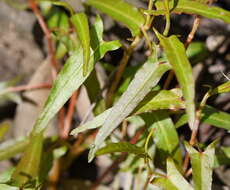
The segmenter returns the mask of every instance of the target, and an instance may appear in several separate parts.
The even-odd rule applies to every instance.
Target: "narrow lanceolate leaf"
[[[75,28],[84,51],[83,53],[84,57],[83,74],[85,77],[89,70],[89,66],[90,52],[90,37],[89,26],[87,17],[85,13],[80,13],[76,14],[71,17],[71,21],[73,24]]]
[[[128,88],[125,92],[113,107],[110,113],[102,127],[100,128],[95,140],[94,144],[91,149],[89,156],[89,161],[91,161],[94,157],[96,150],[101,146],[104,141],[121,122],[131,113],[138,104],[146,95],[158,82],[162,76],[166,71],[170,69],[170,64],[159,64],[155,58],[151,57],[142,67],[137,73],[134,78],[131,82]]]
[[[230,92],[230,81],[227,82],[219,86],[212,91],[212,94],[218,94]]]
[[[186,181],[179,171],[178,171],[176,166],[171,158],[168,158],[167,161],[167,176],[165,177],[157,178],[152,182],[153,184],[161,187],[166,190],[193,190],[192,186]]]
[[[189,117],[189,125],[192,130],[195,119],[195,105],[194,101],[195,91],[194,82],[192,74],[192,69],[188,59],[186,55],[186,52],[184,46],[175,35],[171,36],[167,38],[156,32],[157,35],[160,41],[160,42],[164,49],[169,62],[172,66],[178,81],[181,87],[185,101],[186,109],[186,111]]]
[[[112,143],[108,144],[104,147],[103,147],[98,150],[97,149],[96,155],[100,155],[113,153],[120,152],[125,152],[135,154],[142,157],[149,157],[145,151],[143,147],[139,147],[133,144],[131,144],[128,142],[119,142],[117,143]]]
[[[42,153],[43,141],[43,133],[40,133],[30,137],[30,143],[27,148],[26,151],[18,164],[12,176],[12,180],[15,185],[20,186],[24,185],[26,183],[31,182],[39,175],[40,163]]]
[[[229,114],[225,112],[220,111],[210,106],[206,105],[202,111],[202,117],[201,122],[203,122],[214,126],[228,130],[230,130],[230,114]]]
[[[221,8],[213,6],[210,6],[206,4],[200,3],[195,1],[187,0],[179,0],[174,8],[173,0],[172,2],[171,0],[170,7],[173,13],[179,13],[179,14],[183,13],[200,15],[201,16],[212,19],[219,19],[227,23],[230,23],[230,12]],[[158,13],[163,15],[164,13],[164,6],[163,2],[159,1],[158,0],[156,4],[158,11]]]
[[[162,90],[158,92],[156,91],[151,92],[141,101],[137,107],[134,112],[137,114],[145,112],[148,112],[160,109],[173,109],[171,110],[183,109],[185,108],[184,101],[183,102],[181,98],[183,96],[179,93],[178,95],[177,90],[179,89],[174,89],[172,90]]]
[[[156,111],[150,114],[143,114],[142,117],[146,122],[146,125],[149,126],[154,129],[153,138],[154,141],[157,147],[157,153],[159,160],[155,161],[160,165],[164,167],[166,166],[166,158],[171,157],[177,165],[177,166],[181,166],[182,162],[182,156],[179,145],[179,139],[177,134],[176,129],[171,119],[167,113],[166,111]]]
[[[94,51],[95,56],[95,59],[99,59],[103,57],[108,50],[113,50],[117,49],[122,46],[120,42],[118,40],[112,41],[107,42],[103,40],[103,32],[104,28],[103,27],[103,23],[101,18],[98,14],[95,21],[95,22],[91,28],[90,31],[91,42],[91,46]]]
[[[110,108],[94,118],[93,120],[89,121],[82,125],[81,125],[73,130],[71,131],[71,135],[77,135],[77,134],[85,131],[88,130],[97,128],[103,125],[103,124],[110,113],[111,112],[111,108]]]
[[[145,20],[143,15],[138,11],[138,9],[122,0],[115,0],[117,1],[111,0],[88,0],[85,2],[89,5],[94,7],[104,13],[110,16],[114,19],[126,25],[131,31],[134,36],[138,35],[140,33],[141,29],[141,28],[144,24]]]
[[[44,108],[42,112],[38,118],[33,129],[33,133],[39,133],[45,129],[47,127],[48,123],[54,116],[58,111],[66,102],[76,89],[78,89],[86,79],[88,76],[90,72],[85,76],[83,76],[83,50],[80,48],[78,51],[74,52],[74,54],[69,58],[61,71],[58,76],[52,88],[49,96]],[[92,71],[93,67],[93,57],[90,61],[90,63],[91,67],[89,71]]]
[[[209,145],[206,149],[205,152],[199,152],[187,143],[185,143],[186,148],[189,153],[191,160],[193,174],[193,178],[195,190],[211,190],[212,182],[212,177],[214,162],[215,150],[215,146],[217,142],[218,141],[215,141]]]

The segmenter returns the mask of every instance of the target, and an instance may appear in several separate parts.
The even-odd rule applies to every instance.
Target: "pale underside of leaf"
[[[168,160],[167,158],[167,176],[170,182],[179,190],[193,190],[193,189],[189,183],[188,183],[177,169],[175,164],[174,164],[173,160],[169,158]]]
[[[112,108],[108,109],[99,115],[94,118],[93,120],[89,121],[82,125],[81,125],[73,130],[71,131],[71,135],[77,135],[77,134],[85,131],[90,129],[94,129],[100,127],[104,123],[106,118],[107,118],[110,113],[112,109],[110,109]]]
[[[142,68],[138,71],[133,80],[126,91],[121,97],[118,101],[113,107],[111,112],[102,127],[99,131],[96,137],[94,144],[91,149],[89,156],[89,161],[91,161],[94,157],[94,155],[97,149],[101,146],[104,141],[112,132],[134,109],[138,104],[146,95],[151,89],[153,87],[157,84],[161,77],[166,71],[170,69],[170,66],[167,64],[158,64],[157,62],[153,63],[151,58],[150,60],[145,63]]]
[[[59,74],[54,84],[44,108],[42,112],[38,118],[35,124],[35,126],[33,130],[33,133],[39,133],[45,129],[48,123],[54,116],[57,112],[60,109],[73,93],[75,90],[79,88],[81,84],[85,81],[88,76],[90,72],[85,76],[83,76],[83,51],[84,50],[80,49],[74,53],[67,61],[67,62],[64,66],[64,67]],[[90,63],[92,65],[90,70],[92,70],[93,66],[93,62],[91,58]]]

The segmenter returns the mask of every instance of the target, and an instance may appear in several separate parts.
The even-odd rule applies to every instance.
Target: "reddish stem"
[[[17,92],[30,90],[34,90],[47,88],[51,88],[52,86],[51,84],[47,83],[42,83],[44,84],[29,85],[23,85],[14,87],[10,87],[4,90],[2,93]]]
[[[55,58],[55,51],[53,45],[52,37],[51,32],[48,28],[47,25],[44,20],[43,16],[42,16],[40,11],[38,7],[36,2],[33,0],[28,0],[29,2],[30,7],[34,13],[37,18],[38,22],[42,29],[45,35],[46,39],[48,43],[48,54],[52,67],[52,75],[53,79],[55,79],[57,74],[58,66],[57,62]]]
[[[71,130],[71,125],[73,117],[74,111],[75,106],[78,94],[78,91],[76,91],[72,96],[70,100],[68,109],[65,120],[64,127],[61,133],[61,137],[64,139],[67,139],[69,134],[70,128]]]

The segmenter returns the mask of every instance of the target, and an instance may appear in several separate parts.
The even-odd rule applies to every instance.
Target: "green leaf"
[[[37,178],[39,174],[40,165],[41,155],[42,157],[43,139],[43,133],[41,133],[30,137],[30,143],[27,148],[25,152],[17,166],[13,174],[11,179],[12,179],[14,185],[19,186],[19,187],[27,183],[29,183],[36,179]]]
[[[47,19],[47,24],[50,29],[53,30],[55,29],[56,30],[55,33],[59,33],[66,35],[67,31],[68,33],[69,27],[69,21],[68,17],[65,12],[57,8],[56,9],[52,9],[50,14],[48,18]]]
[[[138,9],[122,0],[115,0],[117,1],[111,0],[87,0],[87,4],[94,7],[104,13],[110,16],[117,21],[122,23],[126,25],[131,31],[133,36],[139,35],[141,30],[140,30],[142,26],[143,26],[145,21],[144,17],[138,10]]]
[[[176,166],[171,158],[168,158],[167,161],[167,176],[165,177],[159,177],[155,178],[152,182],[152,184],[159,186],[165,189],[166,190],[193,190],[193,188],[191,186],[184,178],[177,169]]]
[[[220,147],[216,149],[215,156],[214,167],[216,168],[222,165],[230,165],[230,147]]]
[[[213,6],[211,6],[201,3],[195,1],[187,0],[179,0],[175,5],[172,0],[170,3],[171,12],[180,14],[183,13],[192,14],[196,14],[207,18],[214,19],[219,19],[227,23],[230,23],[230,12],[221,8]],[[163,2],[159,1],[157,1],[156,6],[157,6],[158,14],[164,14],[164,6]],[[153,14],[156,14],[154,11],[153,12]]]
[[[8,122],[2,122],[0,125],[0,140],[1,142],[8,131],[9,131],[10,127],[10,123]]]
[[[175,110],[180,109],[184,109],[185,107],[184,103],[181,98],[182,95],[180,93],[178,89],[172,89],[174,90],[169,90],[153,91],[148,94],[139,104],[137,107],[134,112],[137,114],[145,112],[149,112],[154,110],[163,109],[170,109]]]
[[[229,114],[225,112],[220,111],[210,106],[206,105],[202,111],[202,117],[201,122],[203,122],[214,126],[228,130],[230,130],[230,114]]]
[[[73,130],[71,131],[71,135],[77,135],[77,134],[85,131],[90,129],[94,129],[100,127],[105,121],[108,116],[111,112],[112,108],[108,109],[99,115],[94,118],[92,119],[94,120],[89,121],[82,125],[81,125]]]
[[[108,144],[104,147],[100,148],[96,153],[97,156],[100,155],[108,154],[118,152],[125,152],[135,154],[141,157],[145,157],[143,158],[149,157],[145,151],[143,147],[139,147],[133,144],[131,144],[128,142],[120,142],[116,143],[112,143]]]
[[[104,141],[112,132],[134,109],[138,104],[146,95],[158,82],[162,76],[166,71],[170,69],[170,67],[167,63],[165,64],[158,64],[156,56],[150,57],[148,61],[139,69],[131,83],[126,91],[117,102],[113,107],[111,112],[103,125],[99,130],[94,143],[91,148],[89,155],[89,162],[93,159],[96,151],[101,145]]]
[[[19,153],[23,152],[28,145],[29,143],[29,138],[27,137],[19,137],[21,138],[17,139],[5,141],[4,142],[0,144],[0,161],[8,159],[14,156]]]
[[[40,2],[49,2],[54,5],[63,7],[67,9],[70,13],[72,16],[74,13],[74,11],[70,4],[67,3],[67,2],[56,0],[37,0]]]
[[[33,131],[33,133],[39,133],[44,130],[47,126],[48,123],[54,116],[58,111],[66,102],[73,93],[76,90],[81,86],[86,79],[88,77],[89,73],[85,76],[83,76],[83,53],[82,49],[77,50],[79,51],[74,52],[74,54],[69,58],[55,81],[45,105],[45,106],[42,112],[39,116],[35,124]],[[92,57],[90,61],[90,67],[91,65],[90,71],[92,71],[94,62]]]
[[[193,190],[193,189],[189,183],[185,180],[181,174],[177,169],[176,165],[175,164],[171,158],[168,158],[167,161],[167,176],[171,183],[179,190]]]
[[[230,114],[226,113],[227,112],[220,111],[208,105],[207,105],[203,108],[201,116],[201,122],[204,123],[228,130],[230,130]],[[188,115],[187,114],[183,114],[180,118],[175,125],[176,127],[177,128],[178,128],[182,126],[187,123],[188,119]]]
[[[212,95],[217,94],[225,93],[230,92],[230,81],[229,81],[225,83],[220,85],[217,87],[212,91]]]
[[[16,187],[4,184],[0,184],[0,190],[21,190],[17,187]]]
[[[145,121],[147,126],[152,126],[150,127],[154,129],[153,135],[153,139],[156,145],[157,149],[157,156],[155,162],[163,167],[167,166],[166,165],[166,158],[171,157],[177,165],[177,166],[181,166],[182,164],[182,156],[179,145],[179,140],[178,135],[176,131],[176,129],[171,119],[167,113],[166,111],[154,111],[156,112],[141,115],[144,120]]]
[[[195,118],[195,102],[194,104],[195,91],[194,82],[192,74],[192,69],[188,59],[186,55],[186,52],[184,46],[175,35],[171,36],[167,38],[163,36],[156,31],[157,37],[159,38],[160,42],[164,49],[169,62],[172,66],[178,81],[180,85],[185,99],[186,111],[189,116],[189,125],[192,130],[194,124]]]
[[[178,128],[184,125],[188,122],[188,115],[186,114],[182,114],[184,115],[181,115],[177,122],[176,121],[175,127]]]
[[[0,184],[6,183],[9,182],[13,173],[15,168],[8,168],[10,169],[6,169],[3,173],[0,174]]]
[[[204,42],[192,42],[188,47],[186,51],[186,53],[189,59],[192,64],[195,64],[206,59],[209,55],[209,52]]]
[[[95,59],[98,60],[102,58],[108,50],[115,50],[121,47],[122,46],[120,42],[118,40],[112,41],[107,42],[103,40],[103,23],[100,16],[98,14],[95,21],[95,22],[90,31],[91,45],[92,48],[95,52]]]
[[[82,46],[84,51],[83,53],[84,57],[83,74],[85,77],[89,70],[88,66],[89,68],[90,50],[90,37],[89,26],[88,19],[85,13],[79,13],[77,14],[76,14],[71,17],[71,21],[73,24],[77,33]]]
[[[214,163],[215,150],[215,146],[217,142],[218,141],[215,141],[209,145],[204,152],[199,152],[191,146],[186,142],[185,143],[186,150],[188,151],[191,159],[192,168],[193,174],[193,178],[195,190],[206,190],[211,189],[212,185],[212,175]]]

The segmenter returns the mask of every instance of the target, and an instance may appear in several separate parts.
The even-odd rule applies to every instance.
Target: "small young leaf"
[[[213,90],[212,92],[213,96],[214,94],[218,94],[230,92],[230,81],[229,81],[225,83],[221,85],[220,85]]]
[[[193,178],[195,189],[196,190],[210,190],[212,185],[212,175],[214,163],[215,150],[215,146],[217,142],[218,141],[215,141],[209,145],[206,149],[205,152],[199,152],[187,143],[185,142],[186,149],[189,153],[191,160],[193,174]]]
[[[138,104],[146,95],[158,82],[162,76],[166,71],[170,69],[170,66],[167,64],[159,64],[156,59],[156,54],[155,57],[150,57],[148,61],[145,63],[141,69],[139,69],[131,83],[126,91],[117,102],[113,107],[111,113],[110,113],[102,127],[100,128],[95,140],[94,145],[91,149],[89,155],[89,162],[93,159],[96,151],[101,145],[104,141],[112,132],[133,110]]]
[[[176,129],[171,119],[167,113],[166,111],[156,111],[152,113],[150,113],[142,114],[142,117],[145,121],[147,126],[152,126],[150,127],[154,129],[153,135],[153,139],[156,145],[157,149],[157,157],[155,158],[157,163],[161,165],[163,167],[165,167],[166,163],[166,158],[171,157],[177,165],[177,166],[181,166],[182,162],[182,156],[179,145],[179,139],[177,134]]]
[[[174,109],[172,110],[179,109],[184,109],[185,107],[184,103],[181,98],[181,95],[176,93],[175,90],[177,89],[172,89],[174,90],[162,90],[158,92],[157,91],[153,91],[151,92],[142,100],[134,111],[137,114],[145,112],[149,112],[154,110],[163,109]]]
[[[27,148],[25,152],[17,166],[12,176],[12,180],[15,185],[20,187],[25,184],[32,181],[33,180],[39,175],[40,163],[42,153],[43,143],[43,132],[30,137],[30,143]]]
[[[194,124],[195,118],[195,101],[194,103],[195,91],[194,82],[192,74],[192,69],[188,59],[186,55],[186,52],[184,46],[179,40],[176,36],[172,36],[168,38],[167,38],[156,32],[158,38],[159,38],[160,42],[164,49],[169,62],[172,66],[179,83],[182,89],[183,95],[185,99],[186,111],[189,116],[189,125],[192,130]]]
[[[76,14],[71,17],[71,21],[73,24],[77,33],[82,46],[84,51],[83,53],[84,57],[83,74],[85,77],[89,70],[88,66],[89,68],[90,50],[90,35],[89,28],[88,19],[85,13],[79,13],[77,14]]]
[[[200,3],[195,1],[187,0],[179,0],[178,2],[177,0],[176,6],[173,2],[175,1],[171,1],[170,4],[170,9],[172,10],[171,12],[180,14],[183,13],[191,14],[195,14],[212,19],[219,19],[227,23],[230,23],[230,12],[221,8],[213,6],[210,6],[206,4]],[[159,1],[158,0],[156,4],[158,11],[158,13],[164,15],[164,6],[163,2]],[[155,14],[157,13],[152,12]]]
[[[125,152],[135,154],[139,156],[144,157],[144,158],[149,157],[145,151],[143,147],[139,147],[133,144],[131,144],[128,142],[121,142],[117,143],[112,143],[108,144],[104,147],[103,147],[98,150],[97,150],[96,154],[97,156],[100,155],[113,153],[118,152]]]
[[[107,42],[103,40],[103,23],[100,16],[98,14],[95,21],[95,22],[90,31],[91,42],[91,46],[92,48],[95,52],[95,56],[94,56],[96,60],[98,60],[102,58],[108,50],[113,50],[117,49],[122,46],[118,40],[112,41]]]
[[[138,11],[138,9],[122,0],[115,0],[117,1],[111,0],[87,0],[87,4],[96,8],[102,12],[110,16],[114,19],[126,25],[131,31],[133,36],[135,36],[139,34],[140,33],[140,29],[144,24],[145,20],[143,15]]]
[[[73,130],[71,131],[71,135],[77,135],[77,134],[85,131],[90,129],[94,129],[99,127],[103,124],[110,113],[112,109],[110,109],[112,108],[108,109],[99,115],[94,118],[93,120],[89,121],[82,125],[81,125]]]

